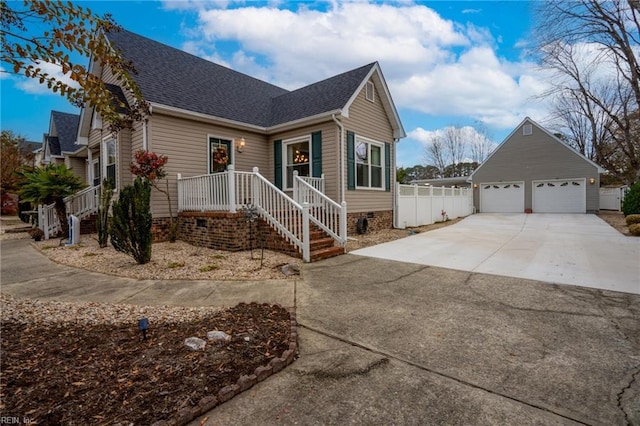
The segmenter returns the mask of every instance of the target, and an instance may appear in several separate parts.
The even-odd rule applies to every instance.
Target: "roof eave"
[[[345,117],[348,117],[350,107],[364,87],[367,82],[376,72],[378,76],[380,85],[382,87],[384,95],[383,104],[387,113],[391,112],[390,120],[393,130],[393,137],[397,139],[403,138],[407,136],[392,98],[389,89],[378,62],[376,62],[371,68],[345,105],[343,109]]]
[[[228,127],[250,130],[259,133],[267,133],[267,128],[262,126],[255,125],[218,117],[206,114],[187,110],[162,104],[150,102],[152,114],[157,112],[172,116],[181,118],[194,119],[209,123],[221,124]]]
[[[325,121],[330,120],[332,116],[344,116],[342,109],[333,109],[335,110],[327,111],[322,113],[307,117],[271,126],[266,129],[267,133],[275,133],[284,131],[296,128],[307,125],[310,125]]]

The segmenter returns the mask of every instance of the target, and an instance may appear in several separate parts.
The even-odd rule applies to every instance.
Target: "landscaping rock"
[[[207,333],[207,337],[209,340],[224,341],[229,341],[231,340],[231,336],[226,333],[222,331],[214,330],[215,331],[210,331]]]
[[[190,350],[197,351],[203,350],[206,346],[206,341],[197,337],[190,337],[186,339],[185,339],[184,343]]]
[[[298,265],[293,263],[289,263],[289,264],[282,266],[281,271],[287,276],[298,275],[300,274],[300,270]]]

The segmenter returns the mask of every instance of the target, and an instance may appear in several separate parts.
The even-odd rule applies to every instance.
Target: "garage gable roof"
[[[468,182],[472,181],[475,174],[484,166],[491,161],[490,160],[504,145],[508,143],[513,136],[526,124],[531,124],[549,136],[551,141],[560,145],[584,161],[596,168],[599,173],[605,173],[606,170],[571,147],[564,143],[558,138],[543,127],[530,118],[526,117],[493,151],[480,165],[469,177]]]

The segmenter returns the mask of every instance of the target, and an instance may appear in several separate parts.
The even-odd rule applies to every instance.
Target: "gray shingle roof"
[[[132,61],[137,73],[134,77],[146,101],[152,102],[262,127],[268,127],[338,109],[344,107],[373,64],[356,69],[291,92],[284,89],[125,30],[107,34],[108,38],[116,48],[120,50],[125,58]]]
[[[79,148],[75,143],[76,140],[80,116],[76,114],[65,113],[57,111],[51,111],[51,119],[55,128],[56,133],[56,137],[51,136],[48,138],[51,155],[61,155],[62,152],[74,152]]]
[[[271,125],[280,124],[308,117],[343,108],[375,64],[375,62],[338,75],[274,98],[272,105]]]

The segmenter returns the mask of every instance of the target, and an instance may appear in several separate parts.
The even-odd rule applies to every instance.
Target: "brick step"
[[[345,248],[338,246],[334,246],[330,247],[317,250],[311,251],[310,256],[310,261],[312,262],[321,260],[341,255],[345,253]]]
[[[323,238],[315,239],[311,239],[310,242],[310,250],[312,251],[324,248],[331,247],[335,244],[333,238],[329,237],[325,237]]]

